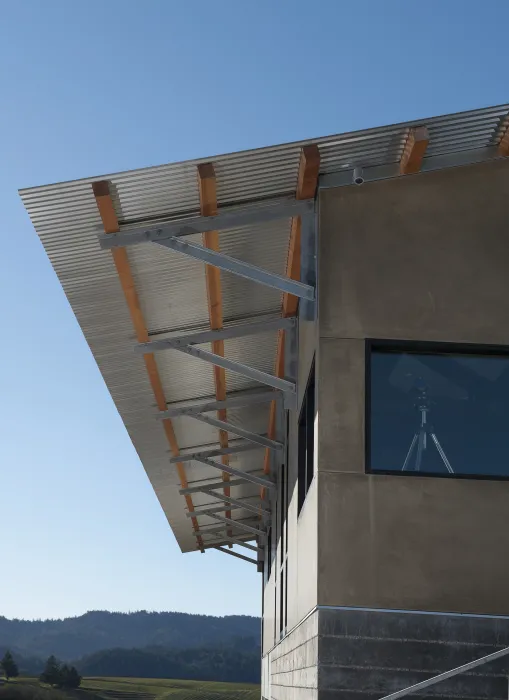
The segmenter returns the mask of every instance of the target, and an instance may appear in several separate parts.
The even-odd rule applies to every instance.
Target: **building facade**
[[[509,529],[509,449],[507,445],[509,346],[507,284],[509,277],[506,200],[509,189],[509,162],[499,161],[318,190],[318,314],[315,322],[300,322],[299,405],[290,420],[287,471],[288,496],[280,498],[275,533],[265,566],[263,634],[264,698],[376,698],[509,645]],[[469,676],[452,679],[436,688],[444,697],[507,697],[507,663],[501,660]]]
[[[508,217],[509,167],[509,104],[490,108],[256,150],[22,190],[21,195],[182,552],[216,552],[246,561],[262,575],[262,696],[267,700],[376,700],[434,676],[509,648],[509,442]],[[473,700],[507,698],[507,660],[502,657],[429,688],[432,695]]]

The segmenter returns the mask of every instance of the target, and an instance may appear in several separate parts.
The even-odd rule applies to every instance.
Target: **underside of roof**
[[[297,314],[296,298],[278,279],[287,277],[302,282],[302,299],[313,283],[303,278],[300,263],[300,227],[304,210],[296,208],[298,200],[313,201],[317,186],[352,184],[355,172],[362,179],[410,174],[416,171],[508,156],[508,104],[497,107],[268,148],[23,190],[20,195],[63,287],[110,392],[183,552],[257,538],[261,545],[271,506],[264,483],[275,479],[273,452],[281,453],[285,436],[278,435],[276,415],[283,406],[276,383],[266,386],[255,378],[261,372],[291,383],[284,365],[284,340],[296,327],[279,325],[277,320]],[[218,337],[178,347],[137,346],[213,330],[220,331]],[[186,243],[221,253],[216,264],[180,248],[175,236]],[[218,233],[204,231],[200,217],[208,217],[232,211],[231,223],[212,218]],[[248,323],[258,324],[254,334],[220,334]],[[268,203],[276,214],[262,217],[253,210]],[[120,241],[109,251],[103,239],[118,232]],[[173,247],[158,245],[167,234],[165,226],[172,228]],[[232,266],[231,259],[250,264],[244,275]],[[146,236],[135,245],[126,237],[132,233]],[[270,284],[260,280],[259,269],[271,274]],[[213,406],[186,412],[204,401]],[[255,370],[255,374],[238,371],[238,364]],[[213,452],[190,460],[189,453]],[[214,403],[233,400],[226,409]],[[212,351],[215,357],[206,359],[202,351]],[[251,399],[263,391],[259,402]]]

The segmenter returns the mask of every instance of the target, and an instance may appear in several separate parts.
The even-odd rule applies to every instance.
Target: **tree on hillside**
[[[0,662],[0,666],[6,679],[15,678],[19,675],[19,670],[17,665],[13,658],[11,653],[8,649]]]
[[[78,688],[81,684],[82,678],[74,666],[69,667],[68,665],[64,664],[60,670],[60,676],[59,687],[67,689],[74,689]]]
[[[59,664],[55,656],[51,655],[48,659],[45,666],[44,670],[40,677],[40,682],[45,683],[52,686],[58,686],[60,681],[61,676],[61,672]]]

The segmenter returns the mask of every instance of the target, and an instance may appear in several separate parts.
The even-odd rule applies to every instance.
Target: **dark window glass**
[[[370,356],[368,464],[371,471],[398,472],[420,474],[498,477],[509,477],[509,356],[490,348],[482,350],[439,345],[397,346],[372,344]]]
[[[298,510],[300,511],[313,478],[314,466],[314,430],[315,408],[315,369],[313,364],[304,396],[298,426]]]
[[[267,536],[267,582],[270,577],[272,568],[272,530],[269,526]]]
[[[281,567],[280,582],[279,580],[280,590],[280,595],[279,624],[279,628],[280,636],[284,635],[285,629],[284,612],[284,608],[285,576],[285,572],[284,567]]]

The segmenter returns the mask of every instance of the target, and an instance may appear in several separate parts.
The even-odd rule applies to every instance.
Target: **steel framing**
[[[170,458],[170,463],[181,463],[194,460],[201,457],[209,458],[255,450],[256,449],[261,449],[261,445],[249,442],[251,443],[244,443],[236,445],[235,444],[226,448],[219,448],[180,454],[178,456]]]
[[[202,516],[225,511],[225,507],[224,503],[219,505],[200,508],[195,508],[195,510],[186,512],[186,517],[191,518]],[[230,510],[237,510],[240,508],[237,506],[231,506]]]
[[[295,408],[297,400],[297,361],[298,343],[296,318],[280,318],[239,324],[221,328],[170,336],[137,344],[135,353],[146,355],[163,350],[177,350],[270,387],[271,391],[257,392],[247,396],[226,397],[222,400],[210,400],[182,406],[169,406],[158,414],[158,419],[170,419],[175,416],[188,416],[244,439],[248,443],[220,448],[196,450],[170,458],[171,463],[197,461],[238,479],[235,483],[250,483],[264,487],[272,495],[275,489],[274,479],[235,469],[212,459],[261,447],[270,448],[273,473],[277,473],[285,444],[283,415],[285,409]],[[99,235],[100,244],[103,250],[149,242],[156,243],[220,269],[300,298],[299,317],[307,321],[316,317],[316,228],[314,199],[299,200],[286,198],[229,208],[214,216],[189,217],[136,228],[130,227],[119,232]],[[204,245],[200,246],[183,239],[189,235],[264,223],[274,220],[295,217],[301,218],[301,281],[283,275],[279,275],[221,253]],[[276,376],[197,346],[255,334],[276,331],[286,331],[285,377]],[[276,439],[269,438],[205,413],[275,400],[277,419]],[[232,536],[231,527],[247,530],[261,537],[260,530],[218,514],[224,510],[244,508],[254,512],[266,522],[272,511],[261,503],[259,507],[217,493],[210,487],[197,486],[179,490],[185,495],[197,492],[206,493],[224,504],[188,512],[188,517],[195,518],[205,515],[230,525],[227,536]],[[200,539],[202,530],[198,527],[193,533]],[[230,483],[224,480],[217,488],[224,488]]]
[[[220,546],[215,546],[214,548],[221,552],[225,553],[253,564],[258,565],[258,560],[246,556],[237,552],[234,552],[230,550]]]
[[[256,536],[258,536],[264,531],[259,528],[246,524],[241,521],[237,521],[227,517],[219,515],[216,513],[210,513],[209,517],[225,523],[229,525],[234,525],[239,528],[251,533]]]
[[[205,525],[206,529],[204,529],[204,526],[193,531],[193,535],[203,537],[212,534],[223,533],[227,536],[227,531],[234,529],[238,522],[244,522],[242,521],[234,521],[235,525],[228,525],[224,524],[219,526],[210,527]],[[255,536],[262,539],[265,541],[266,535],[264,531],[259,531],[261,532]],[[243,533],[236,533],[240,536],[246,536],[245,532]],[[256,539],[252,534],[250,539]],[[204,545],[207,545],[207,540],[204,540]]]
[[[192,346],[181,346],[174,349],[211,363],[264,384],[288,393],[296,394],[296,384],[280,378],[265,372],[248,366],[237,361],[231,360],[206,350]]]
[[[226,543],[231,543],[245,548],[255,552],[260,555],[264,554],[264,548],[253,545],[234,537],[225,536],[214,540],[206,541],[205,548],[212,547]]]
[[[262,333],[292,328],[296,322],[296,318],[288,318],[280,317],[275,319],[234,325],[226,328],[185,334],[138,344],[135,348],[135,352],[142,354],[155,351],[182,347],[241,337],[249,336]]]
[[[194,458],[198,461],[221,471],[231,475],[259,485],[271,490],[276,488],[275,482],[267,477],[261,477],[248,472],[244,472],[218,462],[205,458]]]
[[[269,272],[258,267],[196,244],[192,244],[175,237],[171,237],[157,241],[157,243],[172,250],[196,259],[223,270],[257,283],[262,284],[310,301],[315,300],[315,289],[309,285],[293,280],[288,277]]]
[[[238,508],[245,508],[254,512],[260,515],[270,515],[271,509],[263,504],[264,503],[259,499],[257,504],[245,503],[245,501],[233,498],[231,496],[227,496],[222,493],[216,493],[212,490],[207,490],[202,492]]]
[[[298,200],[294,198],[274,198],[266,200],[262,203],[246,204],[228,209],[224,209],[217,215],[189,217],[136,228],[128,228],[118,233],[104,234],[101,226],[99,237],[101,248],[106,249],[121,247],[148,242],[156,242],[172,237],[179,237],[212,231],[217,231],[251,225],[260,224],[279,219],[290,218],[308,213],[314,210],[314,200]]]
[[[256,514],[268,516],[271,512],[266,509],[263,509],[251,503],[244,503],[235,499],[230,499],[226,500],[226,496],[222,504],[205,506],[199,509],[197,508],[193,511],[188,511],[186,514],[187,517],[192,517],[225,511],[225,503],[228,504],[227,510],[247,510]],[[209,494],[218,498],[218,495],[212,493]]]
[[[208,424],[230,433],[235,434],[260,446],[275,450],[279,450],[283,449],[283,444],[264,436],[245,429],[239,426],[234,425],[228,422],[220,420],[210,416],[201,414],[197,414],[190,416],[190,417],[201,422]]]
[[[225,483],[222,479],[214,482],[202,484],[184,488],[179,490],[179,494],[182,495],[224,488]],[[227,486],[230,488],[237,486],[246,485],[246,478],[240,478],[227,481]],[[260,470],[255,473],[256,476],[263,476],[263,471]]]
[[[281,396],[280,391],[272,390],[241,393],[242,395],[234,395],[229,397],[223,401],[212,400],[199,402],[187,406],[169,405],[167,410],[159,413],[158,418],[164,419],[182,415],[193,415],[197,413],[248,406],[253,404],[264,403],[268,403],[274,400],[278,400]]]

